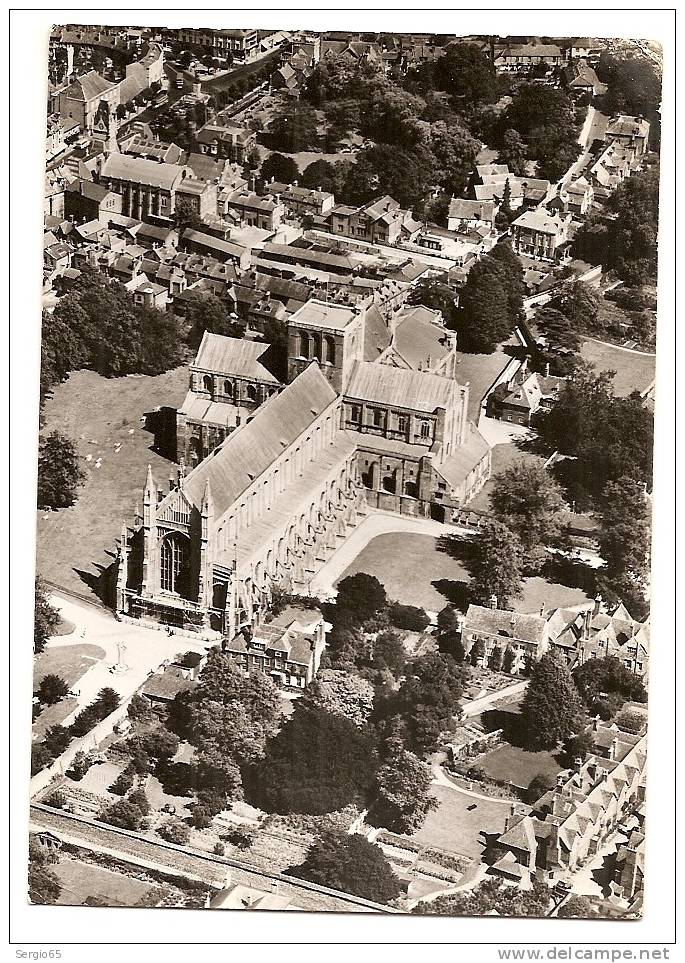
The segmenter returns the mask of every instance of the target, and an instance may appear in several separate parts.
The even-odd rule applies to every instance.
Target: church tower
[[[157,491],[150,464],[148,466],[147,476],[143,504],[143,567],[142,594],[149,597],[155,595],[159,588],[159,570],[157,520]]]

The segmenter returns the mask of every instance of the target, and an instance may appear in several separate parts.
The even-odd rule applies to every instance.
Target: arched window
[[[307,332],[301,331],[299,337],[299,353],[301,357],[305,358],[309,358],[309,336]]]
[[[428,439],[430,436],[430,423],[427,421],[422,421],[420,425],[420,437],[423,439]]]
[[[213,379],[208,375],[203,376],[203,389],[211,394],[213,390]]]
[[[324,341],[324,360],[333,365],[335,364],[335,339],[330,335],[326,335]]]
[[[189,555],[187,538],[179,533],[171,533],[163,539],[161,546],[161,586],[163,590],[184,595],[187,590],[187,574]]]
[[[407,480],[405,483],[405,494],[410,497],[417,498],[418,496],[418,487],[415,481]]]
[[[320,361],[321,359],[321,337],[318,332],[314,332],[311,336],[312,342],[312,352],[311,357]]]
[[[248,400],[252,402],[256,402],[257,398],[257,389],[255,385],[249,384],[247,387],[247,396]]]
[[[229,380],[224,380],[224,394],[229,397],[232,397],[233,393],[233,383]]]

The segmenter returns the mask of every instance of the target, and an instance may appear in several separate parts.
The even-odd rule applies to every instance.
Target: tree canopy
[[[36,575],[35,584],[34,633],[34,653],[38,654],[44,650],[47,640],[54,635],[60,625],[60,616],[58,610],[51,605],[48,599],[48,588],[40,577]]]
[[[545,558],[545,548],[554,546],[558,540],[564,516],[565,506],[560,487],[542,463],[523,458],[514,461],[495,477],[489,500],[495,517],[517,535],[524,549],[529,565],[532,558]]]
[[[58,509],[70,507],[76,501],[78,490],[85,478],[74,443],[59,431],[55,430],[39,441],[37,504],[40,509]]]
[[[432,775],[429,766],[412,753],[400,748],[395,748],[376,772],[375,798],[371,806],[369,818],[374,825],[382,826],[393,832],[413,834],[422,826],[429,812],[437,807],[437,801],[430,791]]]
[[[532,888],[524,891],[507,883],[499,877],[486,880],[473,889],[447,896],[441,896],[430,902],[419,902],[412,912],[421,915],[474,916],[483,916],[495,913],[500,916],[509,917],[541,917],[546,916],[551,904],[551,893],[547,884],[537,879],[533,879]]]
[[[474,600],[483,605],[488,605],[492,595],[497,598],[499,607],[507,608],[511,600],[521,596],[523,585],[523,572],[525,560],[524,547],[518,535],[502,522],[492,519],[487,522],[474,542],[472,557],[469,561],[469,571],[472,579],[470,587]]]
[[[581,699],[568,669],[554,654],[546,653],[533,667],[521,706],[521,715],[528,745],[535,749],[554,749],[558,743],[563,743],[580,727],[583,717],[583,709]]]
[[[303,863],[288,870],[288,874],[334,889],[376,902],[386,904],[399,895],[401,891],[400,882],[379,846],[370,842],[362,835],[330,830],[321,834],[311,846]]]

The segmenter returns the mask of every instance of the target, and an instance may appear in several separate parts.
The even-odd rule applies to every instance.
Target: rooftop
[[[260,360],[267,352],[270,346],[266,343],[228,337],[205,331],[193,367],[225,375],[236,375],[278,385],[278,381]]]
[[[353,308],[312,298],[300,307],[290,318],[290,323],[294,325],[300,325],[304,327],[343,330],[359,315]]]
[[[345,394],[351,398],[411,410],[433,413],[439,408],[449,408],[454,405],[457,386],[453,380],[436,375],[369,362],[356,362]]]

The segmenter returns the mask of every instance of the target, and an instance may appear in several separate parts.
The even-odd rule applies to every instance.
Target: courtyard
[[[436,536],[403,531],[378,535],[367,544],[336,580],[361,572],[376,576],[384,586],[388,595],[407,604],[419,606],[430,612],[440,611],[448,602],[463,606],[470,577],[464,563],[452,552],[444,551],[444,541]],[[582,589],[571,587],[537,576],[525,580],[523,596],[512,604],[515,611],[532,613],[544,608],[579,605],[590,600]],[[460,541],[467,548],[468,540],[457,536],[454,542],[458,546]]]
[[[182,403],[187,388],[188,368],[181,367],[157,376],[132,376],[108,379],[86,369],[72,373],[67,381],[57,386],[44,408],[45,433],[58,429],[76,444],[86,476],[75,504],[71,508],[37,513],[37,572],[49,582],[73,592],[94,596],[98,578],[112,561],[123,520],[132,525],[136,505],[141,506],[147,466],[151,465],[158,485],[165,486],[175,465],[154,449],[154,435],[143,427],[145,416],[161,405],[175,407]]]

